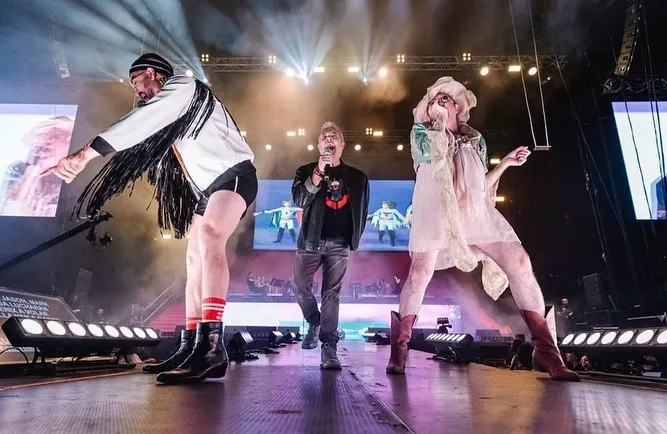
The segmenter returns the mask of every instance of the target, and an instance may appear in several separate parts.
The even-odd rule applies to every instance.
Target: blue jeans
[[[298,249],[295,258],[293,278],[297,301],[307,322],[312,326],[321,325],[319,338],[322,343],[327,343],[335,348],[338,341],[338,326],[340,295],[343,279],[346,272],[349,253],[349,243],[343,238],[334,238],[320,241],[316,249],[312,250]],[[318,307],[316,299],[312,292],[313,276],[321,264],[323,269],[321,313]]]

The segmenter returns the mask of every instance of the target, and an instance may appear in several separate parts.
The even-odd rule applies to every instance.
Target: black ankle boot
[[[191,330],[182,330],[178,350],[167,359],[160,363],[147,365],[143,367],[143,373],[150,373],[154,374],[172,370],[176,368],[183,363],[190,354],[194,346],[195,336],[195,331]]]
[[[194,347],[191,353],[183,363],[177,368],[173,370],[161,373],[157,376],[157,380],[163,383],[172,384],[181,384],[201,382],[206,378],[219,378],[225,375],[229,360],[223,338],[223,326],[221,322],[200,322],[197,326],[197,330]]]

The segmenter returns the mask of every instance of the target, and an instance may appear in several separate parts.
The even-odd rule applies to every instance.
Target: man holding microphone
[[[319,161],[302,166],[297,170],[292,189],[294,203],[304,210],[302,226],[298,240],[293,275],[293,279],[298,303],[309,326],[308,332],[302,343],[304,350],[317,348],[318,340],[322,342],[321,369],[341,369],[341,364],[336,354],[338,337],[339,296],[347,266],[349,251],[357,249],[367,218],[370,189],[367,176],[362,172],[342,162],[341,157],[345,145],[342,130],[332,122],[325,122],[320,131],[317,148],[320,154]],[[321,313],[312,291],[313,276],[321,265],[323,269]]]

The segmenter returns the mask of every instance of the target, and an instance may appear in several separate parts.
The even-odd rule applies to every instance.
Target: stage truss
[[[347,68],[353,66],[359,66],[363,74],[363,65],[377,65],[378,68],[383,66],[400,71],[457,71],[487,67],[492,71],[496,70],[507,70],[510,65],[522,64],[522,68],[526,69],[537,65],[534,56],[478,56],[471,55],[466,61],[463,56],[404,56],[400,55],[393,57],[372,58],[364,62],[352,57],[327,58],[319,66],[324,67],[326,71],[342,71],[347,72]],[[208,57],[201,59],[182,59],[176,63],[178,69],[186,69],[191,65],[200,64],[207,73],[271,72],[283,72],[291,66],[285,64],[278,58],[274,59],[275,63],[268,57]],[[563,55],[542,55],[537,58],[539,65],[543,68],[554,69],[559,66],[563,68],[567,63],[567,57]]]

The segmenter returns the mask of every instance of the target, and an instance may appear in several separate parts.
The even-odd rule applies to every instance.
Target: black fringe
[[[188,138],[196,138],[213,112],[216,100],[209,88],[197,80],[195,93],[186,113],[174,122],[133,147],[116,153],[113,157],[92,180],[84,190],[77,202],[76,213],[80,215],[85,203],[87,215],[95,215],[108,200],[122,193],[129,187],[133,189],[136,182],[144,173],[148,172],[148,181],[156,188],[153,198],[158,200],[158,224],[161,230],[173,230],[178,239],[186,234],[192,219],[198,200],[172,148],[176,141],[185,137],[187,131],[194,127]]]

